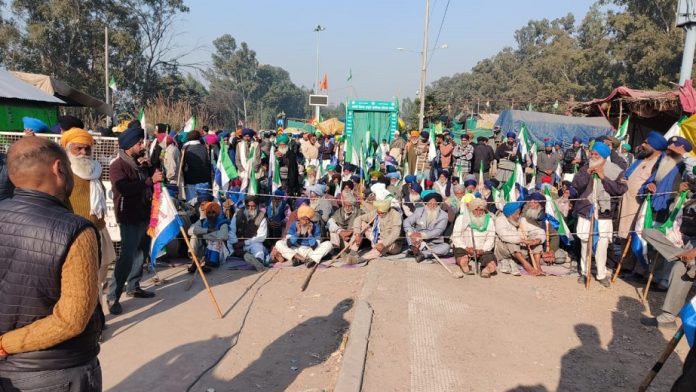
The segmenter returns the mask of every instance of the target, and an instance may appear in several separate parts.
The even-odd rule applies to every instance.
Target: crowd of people
[[[675,212],[683,210],[696,181],[682,158],[693,149],[688,140],[652,132],[631,153],[631,147],[610,135],[586,141],[576,137],[567,148],[559,141],[543,140],[543,149],[525,155],[518,134],[495,128],[491,137],[445,130],[433,137],[429,131],[394,134],[393,141],[371,142],[363,156],[353,160],[344,136],[309,132],[290,134],[281,129],[259,132],[241,127],[233,132],[202,129],[176,133],[166,124],[157,124],[150,134],[135,120],[118,137],[119,152],[109,166],[115,213],[121,236],[121,250],[118,258],[105,227],[105,191],[100,179],[103,168],[92,156],[93,138],[78,118],[62,117],[60,147],[34,135],[36,122],[26,122],[26,137],[11,147],[5,170],[0,170],[0,221],[3,232],[20,229],[13,215],[35,202],[45,206],[60,200],[63,210],[32,214],[37,219],[53,219],[60,224],[31,239],[59,238],[43,256],[54,272],[62,270],[62,277],[49,283],[57,288],[78,284],[71,273],[93,274],[98,285],[81,288],[90,292],[106,288],[106,266],[115,261],[114,273],[109,282],[106,303],[110,314],[122,314],[121,295],[147,299],[156,295],[139,287],[148,252],[148,232],[154,184],[163,184],[189,220],[190,254],[202,259],[204,273],[220,266],[230,257],[238,257],[260,272],[275,263],[311,266],[343,253],[346,264],[358,264],[402,254],[424,263],[451,256],[464,274],[489,278],[498,274],[543,276],[545,266],[560,265],[579,271],[578,283],[587,284],[589,257],[598,283],[609,289],[612,272],[619,267],[622,250],[639,228],[643,237],[662,258],[630,256],[622,264],[626,280],[647,277],[649,259],[656,264],[654,280],[668,290],[661,314],[642,322],[656,326],[673,325],[694,281],[696,250],[689,239],[688,228],[673,219]],[[84,292],[82,296],[53,295],[53,304],[41,303],[41,317],[49,314],[54,305],[83,332],[66,340],[91,340],[103,321],[90,311],[94,305]],[[0,355],[51,346],[59,337],[39,333],[35,341],[21,338],[32,328],[44,332],[58,327],[17,319],[0,325]],[[640,227],[641,207],[647,204],[651,205],[653,226]],[[98,247],[101,269],[81,259],[95,256]],[[15,235],[17,250],[34,248]],[[16,367],[31,360],[18,353]],[[65,214],[70,211],[85,219],[75,220]],[[0,306],[35,306],[30,302]],[[27,164],[33,158],[42,164]]]

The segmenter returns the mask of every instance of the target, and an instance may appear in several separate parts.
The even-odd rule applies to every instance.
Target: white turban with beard
[[[80,156],[74,155],[67,150],[67,154],[71,164],[71,169],[76,176],[82,179],[90,182],[90,214],[95,216],[100,219],[104,217],[106,210],[106,199],[104,189],[101,183],[100,178],[102,172],[102,168],[99,162],[87,156]]]

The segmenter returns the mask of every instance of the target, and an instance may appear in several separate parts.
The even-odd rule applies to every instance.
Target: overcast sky
[[[303,0],[233,1],[187,0],[191,12],[182,16],[177,29],[180,35],[176,40],[182,48],[201,47],[184,60],[209,65],[213,39],[228,32],[239,42],[245,41],[255,51],[259,62],[284,67],[296,84],[312,87],[316,77],[316,35],[312,30],[319,24],[327,29],[320,33],[320,75],[328,74],[330,102],[337,103],[349,98],[385,100],[415,96],[419,84],[420,52],[422,47],[425,1],[407,0],[398,1],[392,0],[311,1]],[[469,70],[479,61],[493,55],[506,46],[514,46],[514,32],[532,19],[556,18],[572,12],[579,23],[595,0],[550,0],[516,1],[450,0],[438,40],[438,34],[448,0],[431,0],[430,49],[446,44],[448,48],[435,50],[428,68],[427,82]],[[353,77],[350,83],[346,80],[351,69]]]

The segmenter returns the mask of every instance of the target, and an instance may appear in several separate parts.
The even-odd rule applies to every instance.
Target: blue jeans
[[[140,287],[140,280],[142,276],[142,268],[144,260],[144,254],[140,245],[147,230],[148,222],[136,224],[120,224],[119,227],[121,238],[121,252],[120,256],[116,262],[113,275],[109,289],[108,299],[112,301],[119,299],[125,286],[127,292],[133,291]]]
[[[4,371],[0,371],[0,392],[37,391],[74,392],[102,392],[102,375],[100,365],[98,359],[94,358],[86,364],[71,368],[55,370],[31,371],[26,372],[22,371],[16,371],[12,372]]]

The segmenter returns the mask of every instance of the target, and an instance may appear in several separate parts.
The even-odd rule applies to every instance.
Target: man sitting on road
[[[426,259],[430,259],[433,255],[445,256],[451,249],[442,236],[447,226],[447,213],[440,208],[440,204],[443,200],[442,196],[434,191],[429,190],[422,193],[421,197],[426,206],[417,208],[403,223],[403,227],[406,235],[409,246],[409,251],[415,258],[417,262],[421,262]]]
[[[537,276],[543,274],[540,267],[536,267],[541,254],[543,240],[545,235],[544,231],[529,223],[526,219],[521,217],[522,202],[508,202],[503,208],[503,214],[498,216],[495,220],[495,228],[498,239],[495,249],[495,256],[501,265],[500,271],[504,273],[509,273],[516,276],[520,275],[516,262],[519,262],[530,275]],[[529,252],[534,259],[526,259]]]
[[[341,193],[341,202],[342,206],[337,210],[333,214],[329,219],[327,224],[331,243],[335,249],[340,249],[349,244],[353,235],[353,225],[355,218],[359,216],[360,214],[359,208],[355,207],[356,201],[352,193]]]
[[[402,244],[399,240],[399,236],[401,229],[401,213],[396,209],[391,207],[391,198],[381,200],[377,200],[373,202],[374,209],[359,216],[355,220],[353,224],[353,234],[356,240],[352,246],[349,258],[349,263],[360,263],[378,258],[387,254],[394,255],[400,253]],[[370,241],[372,249],[357,259],[359,247],[362,241],[363,235]]]
[[[188,233],[191,237],[191,247],[197,258],[201,261],[203,272],[209,272],[211,267],[219,268],[221,260],[223,262],[228,254],[226,243],[228,239],[229,227],[229,223],[225,217],[221,214],[221,206],[216,202],[204,202],[201,207],[205,215],[189,228]],[[188,273],[193,273],[197,270],[194,262],[188,268]]]
[[[474,261],[479,262],[482,268],[480,276],[488,279],[496,270],[495,258],[493,252],[496,237],[495,226],[491,214],[486,211],[486,202],[480,198],[476,198],[468,204],[468,209],[464,211],[465,206],[462,206],[463,211],[456,219],[451,239],[454,252],[455,261],[466,275],[473,275],[469,264]]]
[[[294,267],[295,266],[306,263],[308,268],[312,267],[331,251],[332,247],[331,243],[328,241],[321,242],[321,233],[320,224],[312,222],[315,212],[309,205],[302,205],[297,212],[298,220],[290,224],[285,241],[277,241],[275,248],[280,255],[286,260],[291,260]]]
[[[237,210],[230,224],[230,233],[228,243],[235,256],[243,257],[246,262],[251,265],[258,271],[262,271],[265,269],[266,251],[263,245],[268,233],[268,228],[266,216],[258,209],[258,199],[254,196],[248,196],[244,202],[244,208]]]

